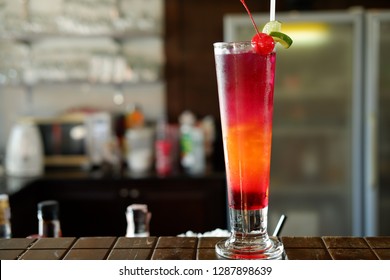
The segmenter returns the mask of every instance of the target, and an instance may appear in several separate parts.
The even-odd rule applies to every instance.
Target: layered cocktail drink
[[[214,48],[224,149],[227,181],[228,199],[231,229],[232,233],[229,239],[222,241],[216,245],[217,253],[225,258],[244,259],[281,259],[283,254],[283,245],[275,238],[269,238],[267,231],[267,217],[269,190],[273,108],[274,83],[276,55],[273,51],[266,54],[256,51],[251,42],[242,42],[224,43],[214,43]]]
[[[215,56],[217,69],[219,88],[219,96],[226,164],[229,189],[229,207],[238,210],[251,210],[262,209],[268,206],[268,201],[271,146],[274,85],[275,52],[265,55],[261,55],[253,51],[250,44],[242,43],[226,44],[222,43],[215,45],[217,51]],[[228,51],[229,46],[234,47]]]

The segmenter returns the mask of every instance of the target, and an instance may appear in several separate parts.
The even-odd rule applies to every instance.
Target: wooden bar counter
[[[75,238],[71,237],[34,239],[22,238],[0,239],[0,259],[5,260],[130,260],[210,260],[219,259],[214,248],[216,242],[222,239],[221,237],[171,237],[165,236],[161,237],[127,238],[123,237],[87,237]],[[324,236],[322,237],[281,237],[288,260],[390,260],[390,237],[346,237]]]

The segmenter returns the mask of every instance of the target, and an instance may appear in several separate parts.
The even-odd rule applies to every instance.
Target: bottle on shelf
[[[165,118],[164,117],[157,121],[156,128],[155,150],[155,154],[156,160],[155,165],[157,174],[161,176],[167,176],[173,172],[173,146],[172,139],[170,139],[169,130],[168,132],[169,127]]]
[[[12,234],[11,233],[11,223],[10,221],[11,215],[9,203],[9,199],[7,194],[0,194],[0,238],[11,238]]]
[[[145,123],[145,118],[141,108],[140,105],[136,104],[134,104],[129,107],[129,108],[125,118],[125,125],[126,129],[129,129],[143,127]]]
[[[192,142],[193,140],[192,148],[193,146],[192,151],[193,160],[192,164],[188,170],[187,171],[189,174],[194,175],[199,175],[204,173],[206,168],[205,152],[204,141],[204,135],[203,130],[199,127],[194,127],[192,133]]]
[[[38,222],[39,220],[38,235],[40,237],[61,237],[62,234],[59,217],[59,203],[54,200],[41,201],[43,202],[38,203]]]
[[[204,173],[205,169],[205,160],[204,141],[204,137],[202,129],[196,126],[196,119],[193,113],[189,111],[185,111],[179,116],[180,130],[180,135],[181,157],[181,164],[185,172],[192,175],[196,175]]]

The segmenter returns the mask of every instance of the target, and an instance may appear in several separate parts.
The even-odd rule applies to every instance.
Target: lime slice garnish
[[[275,31],[276,32],[281,32],[281,22],[277,21],[271,21],[267,23],[266,23],[264,27],[263,28],[262,32],[268,34]]]
[[[275,42],[280,43],[283,47],[287,49],[288,48],[292,45],[293,41],[287,34],[277,31],[273,31],[268,35],[272,36],[275,41]]]

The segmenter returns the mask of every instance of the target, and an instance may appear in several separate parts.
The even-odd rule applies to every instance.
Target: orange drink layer
[[[229,207],[238,210],[253,210],[262,209],[268,206],[272,129],[273,102],[275,66],[276,56],[274,52],[266,55],[257,53],[250,46],[246,50],[236,53],[229,51],[225,53],[216,54],[216,63],[218,79],[218,87],[224,150],[228,190]]]

